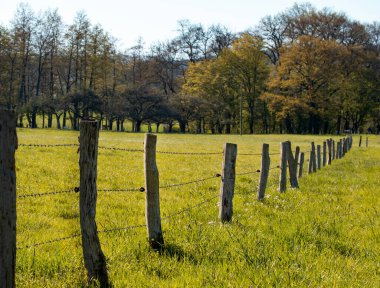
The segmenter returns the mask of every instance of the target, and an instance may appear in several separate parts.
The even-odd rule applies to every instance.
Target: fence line
[[[221,222],[228,222],[232,220],[232,207],[236,176],[261,173],[259,185],[260,192],[257,198],[261,201],[265,196],[266,182],[268,178],[268,171],[280,168],[280,191],[285,193],[288,180],[286,176],[288,168],[291,178],[291,187],[298,188],[298,179],[302,174],[299,168],[302,157],[306,153],[310,152],[309,170],[316,173],[317,159],[319,168],[321,168],[321,146],[317,144],[318,159],[316,158],[314,141],[312,142],[311,151],[301,152],[297,146],[294,158],[290,141],[283,142],[279,153],[269,153],[269,145],[266,152],[258,153],[237,153],[237,145],[232,143],[225,145],[223,153],[219,152],[192,152],[156,151],[157,136],[152,134],[146,134],[144,149],[135,149],[99,146],[98,139],[99,128],[96,121],[82,121],[80,139],[81,145],[77,144],[20,144],[21,147],[79,147],[80,155],[80,189],[77,187],[64,190],[30,194],[23,194],[16,196],[19,198],[36,197],[76,192],[80,192],[80,223],[81,233],[75,234],[25,246],[17,249],[25,249],[75,238],[81,236],[85,263],[89,279],[97,278],[104,283],[108,283],[108,277],[106,269],[105,257],[101,250],[98,234],[147,227],[149,244],[156,250],[161,249],[164,244],[163,234],[161,226],[161,220],[167,220],[207,204],[219,197],[219,217]],[[132,152],[143,152],[145,161],[145,187],[126,189],[96,189],[96,178],[98,149]],[[146,224],[97,230],[95,219],[95,213],[97,192],[138,192],[146,192]],[[158,168],[156,162],[156,154],[190,155],[194,156],[213,155],[224,155],[222,173],[207,177],[179,183],[169,184],[159,186]],[[159,189],[168,189],[207,181],[221,176],[220,193],[201,202],[161,218],[159,203]],[[235,166],[237,156],[258,156],[262,156],[263,165],[261,169],[244,172],[236,173]],[[330,138],[326,142],[329,146],[329,163],[344,156],[352,146],[352,135],[341,140],[342,146],[335,147],[335,141]],[[270,168],[270,162],[268,156],[281,155],[281,164]],[[88,130],[94,129],[93,133]],[[339,152],[343,152],[341,157]],[[268,158],[264,162],[264,157]]]

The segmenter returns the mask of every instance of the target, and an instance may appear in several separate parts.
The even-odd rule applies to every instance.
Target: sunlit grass
[[[341,159],[314,175],[306,176],[300,180],[300,189],[281,194],[277,190],[279,169],[271,170],[265,202],[255,201],[259,173],[237,176],[232,224],[220,225],[218,219],[218,198],[220,177],[194,184],[161,190],[160,195],[166,251],[161,255],[150,250],[146,240],[146,229],[142,227],[100,234],[101,245],[107,258],[110,278],[115,287],[362,287],[380,287],[380,214],[379,207],[380,137],[370,136],[370,148],[357,148],[358,137],[354,136],[354,149]],[[86,285],[86,273],[83,263],[80,236],[62,241],[17,251],[17,287],[78,287]],[[17,198],[17,246],[21,247],[80,233],[78,194],[73,192],[41,197]],[[30,148],[20,146],[16,154],[18,195],[64,190],[79,186],[79,173],[77,147]],[[302,151],[309,150],[310,140],[320,144],[327,138],[323,136],[263,135],[242,136],[210,135],[176,135],[158,134],[158,151],[195,152],[222,152],[224,142],[238,143],[238,153],[260,153],[262,143],[270,143],[270,153],[278,153],[280,141],[291,140],[293,148],[299,144]],[[98,189],[126,189],[144,186],[142,153],[99,149]],[[145,196],[140,192],[98,192],[97,219],[98,230],[145,224]],[[221,171],[222,155],[206,155],[202,156],[158,154],[157,159],[160,176],[160,185],[185,182],[215,175]],[[23,129],[18,131],[19,144],[74,144],[78,142],[79,132]],[[118,148],[143,149],[144,134],[101,132],[99,145]],[[237,174],[260,169],[260,156],[237,156]],[[280,155],[271,155],[271,167],[278,165]],[[212,200],[198,207],[194,207],[208,199]],[[171,217],[180,210],[184,212]]]

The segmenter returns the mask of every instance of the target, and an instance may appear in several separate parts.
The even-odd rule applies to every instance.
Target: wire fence
[[[210,203],[221,195],[214,195],[211,197],[207,198],[196,204],[185,208],[166,216],[161,219],[165,221],[186,213]],[[17,195],[18,198],[27,198],[48,196],[62,194],[76,193],[80,192],[80,187],[72,187],[67,189],[63,190]],[[74,233],[74,234],[45,241],[26,245],[21,247],[17,247],[17,250],[33,248],[45,245],[81,237],[82,233]],[[167,189],[205,182],[214,179],[221,177],[221,174],[217,173],[211,176],[178,183],[175,183],[159,186],[160,189]],[[214,155],[222,155],[224,152],[189,152],[167,151],[161,151],[157,150],[156,154],[183,155],[199,156]],[[19,144],[18,147],[41,148],[68,147],[80,147],[80,144]],[[147,224],[138,224],[140,225],[135,225],[123,227],[118,227],[99,230],[96,232],[101,233],[110,233],[120,231],[124,231],[147,227]],[[141,187],[112,189],[102,188],[96,190],[99,192],[145,192],[146,188],[141,186]],[[140,149],[122,148],[114,147],[98,146],[98,149],[106,150],[130,152],[138,152],[143,153],[145,149]],[[241,176],[246,175],[257,174],[262,171],[259,169],[249,171],[236,173],[234,174],[237,176]],[[239,153],[238,156],[262,156],[262,153]],[[275,153],[269,153],[269,155],[281,155],[280,151]],[[281,166],[275,166],[267,170],[279,169]],[[238,195],[252,194],[252,192],[247,193],[235,193]],[[303,153],[309,153],[312,151],[308,150]]]

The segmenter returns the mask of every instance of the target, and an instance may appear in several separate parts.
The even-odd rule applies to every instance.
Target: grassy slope
[[[278,171],[272,169],[265,202],[256,202],[255,197],[258,174],[238,176],[234,206],[234,218],[231,224],[221,226],[218,222],[218,198],[203,205],[162,221],[167,248],[162,256],[152,251],[147,246],[145,228],[100,234],[102,247],[108,260],[110,277],[115,287],[232,287],[267,286],[286,287],[380,287],[380,228],[379,205],[380,138],[372,135],[369,148],[357,148],[357,137],[353,149],[343,160],[338,160],[318,173],[300,180],[300,189],[281,194],[277,193]],[[85,285],[86,279],[81,252],[80,237],[33,248],[17,250],[17,283],[19,287],[76,287]],[[17,239],[19,247],[73,234],[79,232],[78,194],[61,194],[46,197],[18,199],[17,208],[18,216]],[[78,185],[78,156],[75,148],[34,148],[20,147],[17,153],[17,185],[19,194],[61,190]],[[270,153],[278,152],[279,142],[288,139],[306,151],[311,140],[321,143],[326,137],[277,135],[267,136],[158,135],[158,151],[221,151],[224,142],[238,143],[239,153],[260,153],[263,141],[271,144]],[[143,154],[118,151],[99,150],[98,188],[133,188],[143,186]],[[144,194],[139,192],[119,193],[101,193],[98,198],[97,217],[98,229],[144,224]],[[189,156],[159,154],[158,159],[161,186],[211,176],[221,170],[221,155]],[[161,212],[164,217],[218,195],[219,179],[161,191]],[[77,143],[78,133],[69,131],[29,130],[19,130],[19,143]],[[99,145],[142,149],[143,134],[102,132]],[[260,165],[260,157],[254,156],[238,157],[237,173],[256,170]],[[279,155],[272,155],[272,167],[279,162]]]

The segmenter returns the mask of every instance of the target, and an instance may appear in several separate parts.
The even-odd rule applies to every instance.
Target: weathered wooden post
[[[323,167],[326,166],[327,162],[327,148],[326,141],[324,141],[323,144],[323,152],[322,163]]]
[[[342,155],[343,158],[346,154],[347,152],[347,138],[343,138],[341,141]]]
[[[331,139],[327,139],[328,155],[328,165],[331,165],[332,159],[332,141]]]
[[[264,199],[267,182],[269,174],[270,162],[269,148],[269,144],[264,143],[262,149],[262,157],[260,174],[260,178],[258,188],[257,199],[260,200]]]
[[[149,133],[145,134],[144,147],[144,166],[145,178],[146,200],[146,207],[145,211],[148,240],[150,245],[152,249],[157,250],[161,250],[164,244],[164,241],[161,224],[160,210],[159,193],[159,174],[156,162],[156,150],[157,136]]]
[[[336,158],[335,143],[334,139],[333,141],[332,139],[332,160],[335,160]]]
[[[294,156],[296,163],[297,167],[296,168],[296,173],[298,179],[299,160],[300,162],[300,147],[298,146],[296,146],[295,152],[295,156]]]
[[[15,112],[3,109],[0,109],[0,287],[8,288],[15,287],[15,274],[16,252],[16,182],[15,159],[15,152],[18,147],[18,144],[16,130],[16,119]]]
[[[289,169],[289,173],[290,187],[293,188],[299,188],[297,173],[297,162],[293,156],[292,150],[291,147],[291,142],[289,141],[287,141],[287,153],[286,151],[287,157],[287,161]]]
[[[369,142],[368,135],[366,138],[366,148],[368,148]]]
[[[308,171],[309,174],[316,172],[316,157],[315,146],[314,142],[311,142],[311,146],[309,162]]]
[[[95,279],[99,280],[101,287],[108,287],[108,275],[106,267],[106,260],[102,251],[97,231],[97,227],[95,219],[96,213],[97,191],[97,159],[98,151],[99,123],[94,120],[82,120],[80,124],[80,135],[79,139],[80,145],[80,156],[79,160],[80,172],[80,193],[79,197],[80,209],[80,221],[82,237],[82,246],[84,258],[84,263],[87,270],[88,281]]]
[[[321,168],[321,145],[317,145],[317,169],[320,170]]]
[[[359,143],[359,147],[361,147],[362,141],[362,136],[360,134]]]
[[[302,178],[303,173],[304,157],[304,152],[301,152],[300,155],[300,159],[298,173],[298,178]]]
[[[225,143],[223,151],[223,158],[221,178],[220,193],[220,201],[219,218],[222,223],[229,222],[232,220],[233,210],[233,201],[235,182],[235,172],[237,153],[237,145],[230,143]]]
[[[280,192],[284,192],[286,191],[287,173],[287,142],[281,142],[280,147],[280,173],[279,186],[279,190]]]

